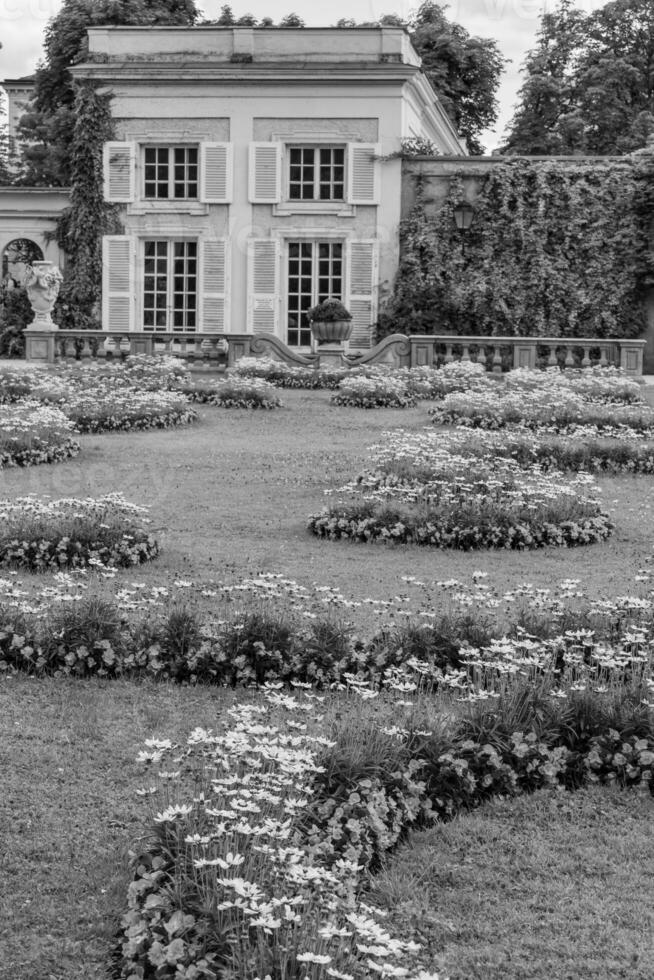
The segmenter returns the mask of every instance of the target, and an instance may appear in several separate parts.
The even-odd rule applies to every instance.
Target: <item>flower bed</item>
[[[428,482],[439,469],[443,450],[456,455],[467,455],[472,460],[482,457],[507,457],[523,467],[540,466],[544,470],[562,470],[619,473],[654,473],[654,441],[636,437],[630,429],[618,439],[599,435],[595,429],[588,427],[578,429],[571,436],[540,435],[528,430],[507,427],[501,430],[480,434],[461,429],[445,432],[427,428],[418,432],[396,430],[383,433],[383,442],[372,448],[370,467],[388,480],[393,477],[404,483]]]
[[[587,402],[606,404],[638,404],[643,402],[642,385],[625,375],[622,370],[614,367],[595,367],[587,369],[572,369],[561,371],[557,368],[551,368],[545,371],[526,369],[515,369],[504,375],[504,382],[508,391],[530,392],[547,390],[556,396],[563,391],[577,395]]]
[[[329,703],[308,689],[292,694],[268,688],[261,703],[235,706],[217,731],[194,730],[183,748],[164,738],[149,740],[138,760],[149,767],[150,844],[134,858],[120,953],[124,975],[140,976],[152,965],[167,980],[193,969],[193,977],[293,976],[363,980],[375,975],[437,980],[439,976],[423,969],[430,956],[418,944],[402,942],[384,929],[378,911],[363,903],[368,876],[406,831],[475,807],[496,795],[510,796],[551,786],[575,788],[589,782],[636,786],[653,793],[654,735],[651,716],[626,698],[621,705],[623,720],[617,729],[609,727],[617,715],[600,696],[594,714],[578,697],[561,712],[554,697],[543,711],[547,696],[534,670],[523,662],[515,698],[490,696],[493,705],[473,708],[468,718],[443,723],[438,703],[432,706],[399,674],[374,706],[374,715],[364,709],[366,701],[379,695],[352,677],[349,696]],[[514,720],[536,724],[539,730],[510,728]]]
[[[617,405],[586,402],[579,394],[561,389],[553,394],[550,390],[516,391],[503,391],[492,391],[448,394],[441,403],[429,410],[434,423],[440,425],[454,424],[473,428],[500,429],[510,425],[551,433],[572,434],[580,428],[593,427],[598,435],[611,434],[621,430],[654,438],[654,409],[646,405]]]
[[[273,385],[258,378],[238,377],[233,377],[227,380],[205,385],[198,384],[182,388],[183,392],[191,401],[231,408],[264,409],[270,410],[282,406],[282,402]]]
[[[555,545],[577,545],[593,543],[610,535],[613,526],[607,514],[602,511],[596,498],[599,491],[591,477],[586,474],[567,479],[557,471],[546,473],[538,466],[521,466],[510,458],[478,455],[472,468],[470,457],[445,446],[431,446],[427,463],[423,454],[420,466],[391,467],[394,446],[389,447],[384,471],[367,470],[356,482],[340,489],[338,501],[309,518],[308,527],[316,536],[334,540],[345,538],[366,542],[378,541],[461,549],[496,548],[524,549]]]
[[[72,393],[65,402],[65,413],[74,423],[78,432],[95,433],[107,431],[125,431],[164,428],[191,423],[198,419],[198,414],[184,395],[175,392],[137,391],[122,386],[109,391],[106,387]]]
[[[331,403],[336,405],[369,409],[380,407],[392,407],[401,408],[414,406],[417,401],[417,397],[409,388],[406,381],[388,374],[376,373],[368,376],[362,375],[349,377],[341,382],[338,389],[331,397]]]
[[[41,501],[33,496],[0,501],[0,567],[25,568],[32,571],[93,566],[98,567],[130,567],[152,559],[158,554],[158,545],[154,537],[144,529],[146,509],[128,503],[121,494],[110,494],[103,497],[82,499],[67,498],[54,501]]]
[[[0,418],[0,468],[33,465],[60,461],[76,456],[80,450],[79,443],[71,438],[72,422],[59,410],[44,406],[38,402],[24,401],[13,405],[6,405],[2,410]]]
[[[349,370],[345,368],[338,370],[317,369],[312,367],[292,366],[280,361],[265,357],[258,358],[252,357],[245,357],[240,359],[230,371],[231,377],[258,378],[267,381],[277,387],[305,389],[335,389],[343,379],[348,376]]]
[[[408,387],[418,398],[429,399],[442,399],[448,394],[455,392],[494,390],[500,381],[497,377],[487,372],[483,364],[469,361],[453,361],[439,368],[421,367],[397,369],[396,376],[406,380]]]

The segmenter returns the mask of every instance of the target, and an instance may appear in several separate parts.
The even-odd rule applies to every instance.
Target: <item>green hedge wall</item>
[[[443,206],[435,213],[429,207],[429,177],[417,173],[417,201],[401,229],[401,262],[394,290],[379,319],[378,338],[394,332],[535,336],[636,337],[645,327],[644,298],[654,283],[654,257],[648,247],[654,213],[654,146],[620,160],[592,161],[530,160],[523,158],[501,161],[482,178],[471,229],[463,234],[456,229],[452,209],[466,197],[466,169],[448,178],[449,188]]]

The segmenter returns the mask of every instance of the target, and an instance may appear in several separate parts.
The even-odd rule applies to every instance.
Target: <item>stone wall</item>
[[[408,217],[415,203],[418,185],[423,183],[426,214],[435,214],[442,206],[449,192],[449,177],[456,175],[462,179],[466,201],[473,204],[490,169],[506,162],[500,157],[465,157],[443,156],[438,158],[420,157],[403,161],[402,180],[402,201],[401,208],[402,218]],[[647,326],[642,336],[647,342],[645,347],[643,373],[647,375],[654,375],[654,288],[645,299],[645,310]],[[597,157],[534,157],[528,158],[533,161],[555,161],[573,166],[585,162],[591,163]],[[652,222],[651,247],[654,252],[654,221]],[[622,159],[619,157],[601,157],[601,162]]]

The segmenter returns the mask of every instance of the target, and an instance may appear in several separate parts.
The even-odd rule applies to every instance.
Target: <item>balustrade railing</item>
[[[616,365],[632,376],[642,376],[644,340],[607,338],[543,338],[434,335],[396,335],[385,338],[370,350],[342,357],[343,365],[352,367],[383,363],[398,366],[441,366],[456,360],[482,362],[489,371],[499,373],[514,368],[558,367],[565,368]],[[139,332],[65,330],[49,331],[27,330],[26,335],[26,359],[43,361],[117,359],[133,354],[168,354],[210,368],[225,364],[232,365],[243,356],[267,354],[292,364],[319,366],[320,350],[311,354],[293,351],[277,338],[269,335],[235,334],[219,335],[185,333],[151,334]]]

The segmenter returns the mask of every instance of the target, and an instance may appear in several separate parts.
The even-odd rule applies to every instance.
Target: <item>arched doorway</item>
[[[2,280],[9,288],[22,285],[27,266],[36,261],[44,260],[44,254],[39,245],[30,239],[24,238],[16,238],[9,242],[5,247],[2,254]]]

